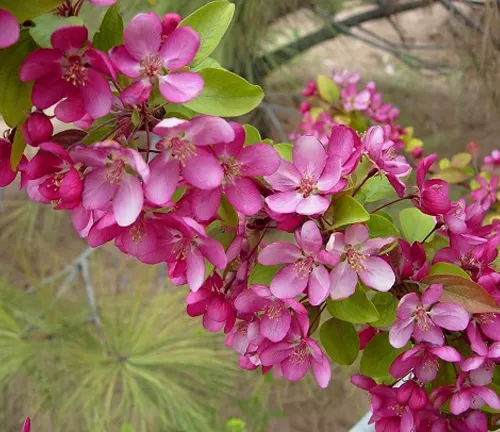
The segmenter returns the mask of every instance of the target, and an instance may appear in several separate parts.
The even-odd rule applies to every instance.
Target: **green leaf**
[[[366,224],[370,233],[371,237],[383,237],[394,236],[399,237],[400,235],[399,231],[390,220],[388,220],[385,216],[377,214],[372,214]]]
[[[221,202],[220,206],[218,210],[218,215],[227,226],[234,227],[238,226],[238,216],[234,208],[229,202],[225,196],[222,196]]]
[[[140,114],[137,108],[135,108],[132,113],[131,117],[131,121],[133,125],[137,127],[139,125],[140,121]]]
[[[245,141],[244,145],[249,145],[262,142],[262,139],[260,133],[257,128],[253,126],[248,124],[244,124],[243,127],[245,131]]]
[[[3,117],[5,121],[10,127],[14,127],[30,110],[32,106],[31,97],[32,82],[26,83],[21,82],[19,78],[20,67],[26,56],[38,47],[31,37],[28,30],[22,30],[19,41],[14,45],[6,49],[0,51],[0,113]],[[22,4],[19,0],[17,3]]]
[[[0,8],[7,10],[15,16],[19,22],[23,22],[27,20],[32,19],[49,12],[63,2],[63,0],[2,0],[0,3]]]
[[[121,426],[121,432],[135,432],[135,430],[131,425],[125,424]]]
[[[332,316],[347,322],[356,323],[363,323],[375,321],[379,319],[379,314],[373,303],[369,300],[363,290],[358,286],[354,294],[346,299],[335,301],[327,298],[327,309]]]
[[[281,266],[282,265],[277,265],[265,266],[257,263],[254,267],[250,273],[248,281],[248,285],[260,284],[269,286],[276,273],[277,273]]]
[[[325,350],[332,360],[341,365],[351,365],[356,359],[360,348],[358,335],[354,326],[350,323],[333,318],[325,322],[320,329],[320,340]]]
[[[432,216],[423,213],[418,209],[413,207],[404,209],[400,213],[400,221],[403,235],[406,240],[411,244],[416,241],[420,242],[433,230],[435,223]]]
[[[219,220],[215,220],[207,227],[206,231],[209,237],[213,238],[219,242],[224,248],[226,250],[235,238],[236,234],[234,231],[229,231],[224,223]]]
[[[123,20],[119,12],[119,7],[117,3],[108,9],[102,21],[99,29],[95,34],[93,40],[93,47],[102,51],[106,52],[113,47],[123,44],[123,37],[124,25]]]
[[[459,267],[450,263],[444,262],[438,262],[429,269],[429,275],[443,274],[447,274],[456,275],[467,279],[471,279],[469,274]]]
[[[464,307],[469,313],[477,313],[500,312],[500,309],[497,305],[495,299],[478,284],[469,279],[450,274],[436,274],[425,277],[421,282],[427,284],[443,284],[443,295],[440,301],[447,302],[452,302]]]
[[[363,201],[367,203],[371,203],[380,201],[384,199],[388,199],[397,195],[394,189],[387,179],[387,177],[378,175],[370,178],[363,186],[360,190],[356,195],[357,198],[360,193],[362,198],[363,196]]]
[[[322,99],[328,102],[334,102],[338,101],[340,96],[340,92],[339,88],[335,82],[327,76],[323,75],[318,75],[317,80],[317,85],[319,93]]]
[[[370,376],[374,378],[382,378],[390,375],[389,370],[392,363],[396,357],[408,349],[409,344],[399,349],[396,349],[390,345],[388,332],[377,335],[368,343],[363,351],[360,364],[360,370],[362,374]]]
[[[376,321],[371,322],[370,326],[378,328],[386,328],[390,326],[395,322],[396,318],[396,312],[398,303],[392,294],[388,293],[384,293],[376,293],[371,300],[373,304],[377,310],[380,318]]]
[[[24,120],[18,124],[15,134],[10,157],[10,164],[13,171],[16,171],[24,153],[27,144],[24,139],[22,132],[22,128],[24,124]]]
[[[199,96],[184,105],[199,113],[227,117],[239,116],[247,113],[257,107],[264,97],[264,93],[261,87],[251,84],[244,79],[229,71],[211,68],[207,68],[199,72],[204,81],[204,88]]]
[[[332,229],[333,229],[352,224],[364,222],[369,220],[370,216],[363,206],[352,197],[347,195],[344,195],[333,202],[333,222]]]
[[[466,180],[467,176],[463,169],[458,167],[451,166],[446,168],[431,176],[432,179],[440,179],[452,184],[460,183]]]
[[[225,0],[211,2],[203,6],[181,21],[178,27],[185,26],[189,26],[199,34],[200,38],[200,47],[192,63],[194,65],[199,64],[211,54],[220,42],[231,22],[235,9],[235,5]]]
[[[293,157],[292,156],[293,145],[288,143],[278,143],[273,145],[275,146],[274,147],[278,152],[281,158],[289,162],[292,162]]]
[[[191,70],[196,72],[207,68],[212,68],[226,70],[218,61],[210,57],[208,57],[200,63],[195,66],[191,68]]]
[[[34,19],[34,26],[29,29],[30,34],[38,45],[43,48],[52,48],[51,41],[51,37],[52,33],[61,27],[66,26],[83,26],[83,20],[78,17],[68,17],[66,18],[54,15],[43,15]]]

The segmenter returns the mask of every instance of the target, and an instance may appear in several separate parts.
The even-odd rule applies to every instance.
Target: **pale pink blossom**
[[[15,17],[10,13],[4,9],[0,9],[0,26],[1,30],[0,35],[0,49],[6,48],[16,43],[19,38],[20,34],[20,30],[19,25]]]
[[[368,229],[363,224],[355,224],[349,226],[344,233],[336,232],[332,234],[326,246],[327,250],[341,255],[341,260],[332,270],[330,274],[331,285],[330,292],[331,298],[335,300],[346,298],[354,294],[359,279],[368,286],[380,291],[388,291],[393,285],[395,281],[395,275],[389,264],[384,260],[377,256],[383,248],[396,240],[391,237],[369,239]]]
[[[424,293],[421,298],[415,293],[411,293],[406,295],[401,299],[397,309],[397,320],[390,330],[389,335],[390,344],[397,348],[402,348],[412,337],[419,342],[428,342],[441,347],[444,343],[444,335],[442,329],[457,331],[465,330],[469,322],[469,314],[463,307],[454,303],[440,302],[443,292],[442,284],[432,284]]]
[[[304,215],[310,215],[323,214],[331,203],[325,196],[340,190],[346,185],[341,181],[341,158],[333,156],[328,157],[325,149],[318,139],[311,136],[302,136],[293,147],[293,163],[282,160],[277,172],[264,178],[271,185],[276,192],[265,199],[266,203],[272,211],[279,213],[296,213]]]

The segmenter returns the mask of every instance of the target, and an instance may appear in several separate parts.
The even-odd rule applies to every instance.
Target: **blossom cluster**
[[[228,121],[195,103],[213,83],[205,77],[230,71],[200,67],[197,58],[205,48],[199,34],[176,14],[140,13],[124,29],[123,43],[104,52],[93,46],[85,26],[64,26],[52,32],[50,48],[38,48],[26,56],[19,69],[19,81],[32,84],[32,111],[0,141],[0,186],[7,186],[18,178],[31,200],[70,212],[75,230],[94,248],[112,241],[122,252],[146,264],[166,264],[172,285],[188,285],[187,314],[201,318],[205,330],[226,333],[226,345],[237,353],[240,366],[297,382],[310,370],[320,387],[327,387],[331,379],[331,361],[350,365],[361,354],[360,374],[352,377],[353,383],[370,393],[376,431],[487,431],[500,407],[495,369],[500,357],[500,273],[496,270],[500,231],[496,217],[498,151],[485,159],[482,171],[468,165],[471,159],[455,158],[449,164],[461,162],[460,182],[468,192],[456,201],[451,198],[456,180],[449,180],[450,168],[433,153],[410,163],[402,149],[402,128],[395,123],[399,111],[383,101],[373,82],[358,92],[359,74],[335,73],[330,84],[309,84],[305,96],[324,100],[325,86],[331,103],[320,115],[329,119],[296,137],[294,145],[262,140],[249,125]],[[400,213],[399,226],[385,210],[394,203],[408,204]],[[73,129],[54,134],[53,119],[73,125]],[[303,105],[301,111],[312,119],[311,107]],[[335,106],[342,110],[335,119],[329,110]],[[19,154],[19,141],[30,145]]]

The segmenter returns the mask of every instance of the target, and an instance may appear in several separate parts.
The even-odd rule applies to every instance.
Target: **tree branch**
[[[302,52],[303,52],[317,44],[336,37],[343,32],[338,31],[338,26],[348,28],[355,27],[365,22],[388,17],[404,12],[424,7],[430,4],[427,0],[415,0],[397,4],[393,7],[375,8],[338,21],[333,21],[319,30],[311,34],[290,43],[270,53],[264,55],[257,59],[254,64],[254,76],[258,76],[260,80],[272,69],[280,66],[286,63]]]

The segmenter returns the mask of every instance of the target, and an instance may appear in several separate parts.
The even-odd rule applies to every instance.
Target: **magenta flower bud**
[[[300,112],[301,114],[305,114],[305,113],[310,111],[311,107],[311,105],[307,102],[302,102],[300,106]]]
[[[27,417],[23,425],[22,432],[30,432],[31,428],[31,422],[30,417]]]
[[[30,116],[26,121],[22,129],[23,136],[26,142],[30,145],[34,147],[38,146],[40,143],[45,142],[50,140],[53,134],[53,127],[52,123],[48,117],[44,114],[40,112],[33,112]]]
[[[162,27],[162,35],[164,36],[168,36],[177,28],[178,24],[182,21],[182,17],[178,14],[174,13],[168,13],[163,16]]]
[[[10,13],[4,9],[0,9],[0,27],[2,30],[0,34],[0,49],[6,48],[16,43],[19,38],[20,34],[19,24],[17,22],[16,18]]]
[[[428,400],[427,396],[425,392],[416,382],[412,381],[408,381],[398,388],[396,392],[396,398],[399,404],[403,405],[407,405],[414,411],[418,411],[424,408],[427,404]]]

